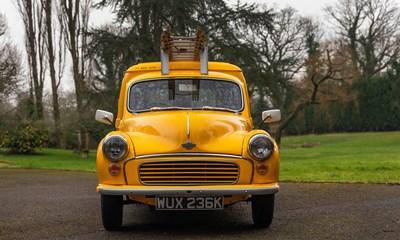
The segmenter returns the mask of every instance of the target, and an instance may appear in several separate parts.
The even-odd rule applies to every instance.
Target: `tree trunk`
[[[37,52],[37,48],[41,44],[36,42],[36,31],[39,36],[41,33],[41,29],[35,24],[34,19],[34,7],[31,0],[22,0],[18,2],[19,10],[23,18],[26,34],[26,48],[28,56],[28,61],[30,65],[31,78],[33,79],[33,83],[35,102],[36,118],[40,120],[44,119],[43,110],[43,104],[42,100],[43,96],[43,84],[40,80],[38,75]],[[36,13],[37,17],[40,18],[39,13]]]
[[[79,132],[85,132],[88,130],[82,125],[84,122],[84,101],[87,91],[85,83],[84,55],[83,50],[86,46],[86,39],[84,35],[87,29],[88,8],[90,7],[91,1],[83,1],[83,4],[78,0],[61,0],[60,3],[61,6],[59,14],[61,15],[60,20],[60,24],[63,25],[64,33],[64,39],[70,54],[72,63],[72,68],[76,99],[78,119],[80,127]],[[83,141],[82,134],[79,141]]]
[[[62,147],[63,138],[61,128],[60,116],[60,112],[58,98],[58,85],[56,77],[55,66],[55,59],[53,43],[52,12],[52,0],[46,0],[42,1],[43,8],[44,6],[46,17],[46,25],[47,41],[48,59],[50,74],[52,94],[53,111],[54,127],[57,147],[61,148]]]
[[[279,146],[280,146],[281,142],[281,138],[283,130],[289,125],[291,121],[295,119],[300,112],[302,110],[313,102],[309,101],[306,101],[306,102],[299,103],[295,108],[289,115],[288,117],[283,120],[281,124],[280,123],[273,134],[274,138]]]
[[[281,145],[281,141],[282,133],[283,129],[279,127],[275,129],[277,130],[273,133],[273,136],[275,140],[278,145],[279,149]]]

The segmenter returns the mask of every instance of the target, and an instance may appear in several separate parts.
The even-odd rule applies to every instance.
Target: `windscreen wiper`
[[[216,107],[208,106],[202,106],[202,108],[200,109],[205,110],[211,110],[222,111],[226,111],[230,112],[239,113],[239,111],[238,110],[234,110],[229,108]]]
[[[189,110],[192,108],[180,107],[175,106],[172,106],[168,107],[154,107],[150,108],[150,111],[156,111],[171,110]]]

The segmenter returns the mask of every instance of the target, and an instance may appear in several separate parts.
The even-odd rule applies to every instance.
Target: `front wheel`
[[[254,225],[258,227],[269,227],[272,222],[274,211],[274,203],[275,197],[274,193],[269,195],[253,195],[252,198],[252,217]]]
[[[123,209],[123,196],[115,195],[101,195],[101,204],[102,220],[104,228],[109,231],[118,230],[120,229],[122,225]]]

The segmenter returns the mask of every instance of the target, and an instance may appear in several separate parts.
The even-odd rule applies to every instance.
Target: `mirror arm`
[[[109,122],[111,126],[112,124],[113,126],[113,122],[108,118],[109,117],[103,116],[103,118],[101,118]]]
[[[271,114],[268,115],[268,116],[261,121],[259,125],[259,129],[261,129],[262,124],[264,124],[266,120],[269,120],[267,119],[271,118]]]

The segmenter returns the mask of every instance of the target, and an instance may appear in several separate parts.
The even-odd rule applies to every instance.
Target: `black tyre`
[[[120,229],[122,225],[123,211],[123,196],[113,195],[101,195],[101,204],[102,220],[104,228],[109,231],[118,230]]]
[[[273,219],[274,209],[274,203],[275,197],[274,193],[269,195],[253,195],[252,198],[252,217],[254,225],[258,227],[269,227],[271,224]]]

